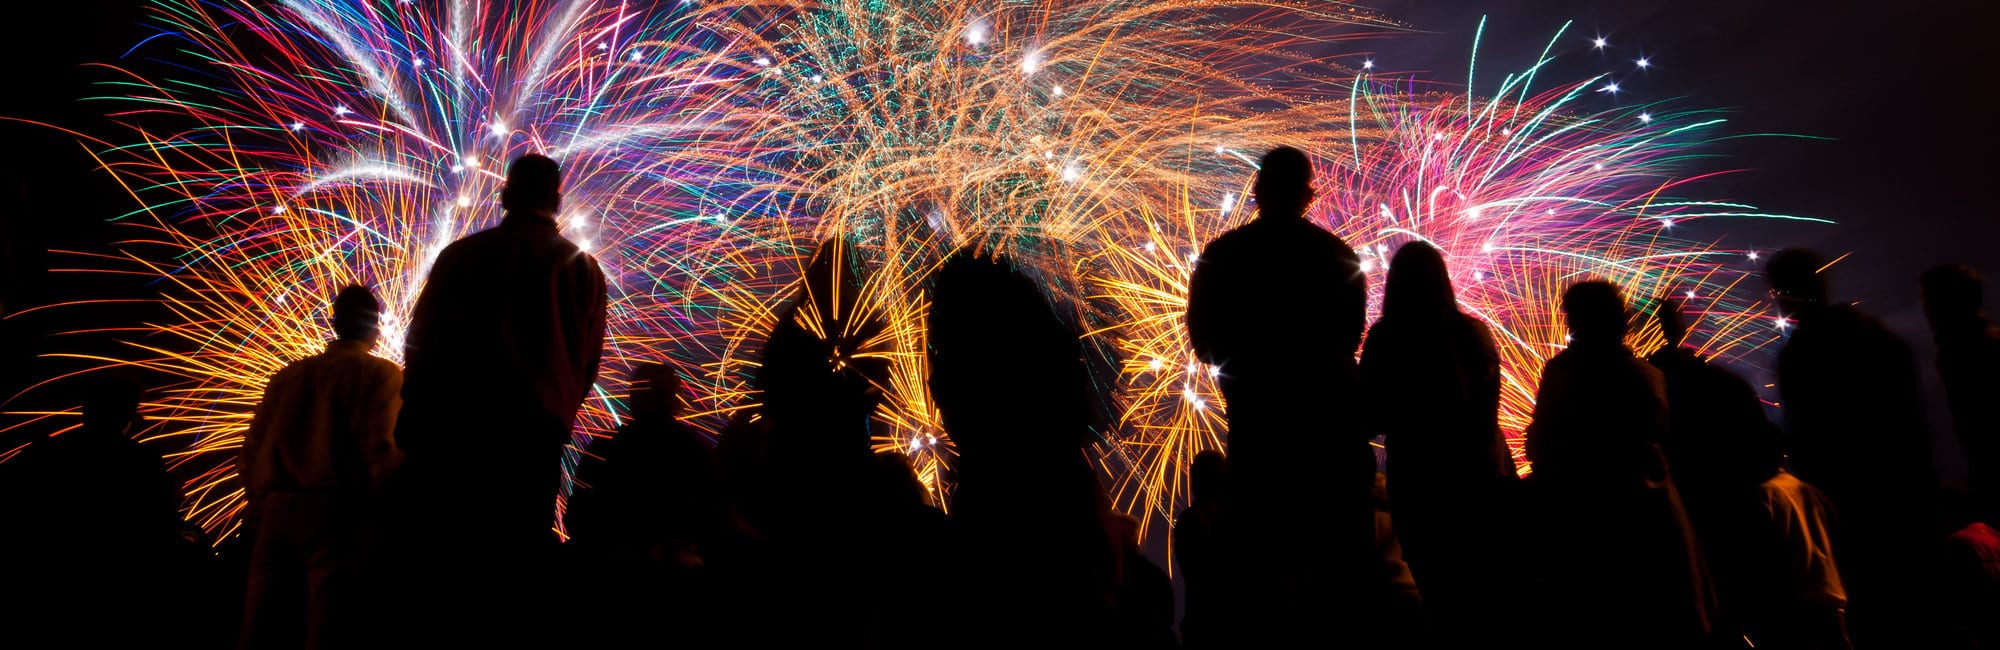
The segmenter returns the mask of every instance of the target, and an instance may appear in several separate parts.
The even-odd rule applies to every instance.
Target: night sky
[[[1781,132],[1829,139],[1764,138],[1737,140],[1717,150],[1716,168],[1743,169],[1692,194],[1750,202],[1769,211],[1834,219],[1839,226],[1754,224],[1698,231],[1699,238],[1723,237],[1724,246],[1769,249],[1806,244],[1831,255],[1854,253],[1833,272],[1834,296],[1854,299],[1901,331],[1928,358],[1930,345],[1916,301],[1915,275],[1931,265],[1955,261],[2000,274],[2000,224],[1985,193],[1996,139],[1985,77],[2000,58],[1986,31],[2000,13],[1992,3],[1836,3],[1801,1],[1523,0],[1456,2],[1385,0],[1372,5],[1409,24],[1412,32],[1337,47],[1342,52],[1368,48],[1380,74],[1408,74],[1462,85],[1474,28],[1483,14],[1489,18],[1480,60],[1480,90],[1490,90],[1505,72],[1525,67],[1566,19],[1575,21],[1557,47],[1559,79],[1610,71],[1627,92],[1591,98],[1598,102],[1638,102],[1680,97],[1679,106],[1728,109],[1735,133]],[[68,261],[46,249],[105,251],[105,243],[133,232],[103,223],[135,205],[70,136],[42,127],[0,121],[9,152],[4,158],[0,231],[8,255],[0,292],[9,311],[70,299],[145,295],[137,279],[45,272]],[[0,116],[48,122],[88,132],[107,133],[101,106],[79,101],[111,72],[83,67],[84,63],[113,61],[145,35],[143,3],[99,0],[61,0],[10,5],[4,49],[6,92],[0,95]],[[98,343],[44,339],[46,334],[147,317],[143,307],[109,306],[27,314],[7,321],[0,387],[7,395],[56,367],[31,358],[50,351],[87,349]],[[1643,55],[1654,65],[1642,72],[1632,62]],[[1602,52],[1590,46],[1597,35],[1610,43]]]

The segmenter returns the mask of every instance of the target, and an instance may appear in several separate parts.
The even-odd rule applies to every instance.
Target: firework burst
[[[890,324],[870,350],[892,361],[878,447],[911,452],[933,484],[951,455],[924,390],[921,283],[945,252],[963,245],[1011,251],[1035,269],[1069,269],[1068,251],[1112,228],[1110,206],[1143,203],[1191,178],[1210,176],[1300,126],[1264,118],[1258,106],[1287,96],[1246,79],[1252,69],[1298,78],[1337,68],[1300,52],[1340,37],[1342,27],[1381,20],[1343,6],[1273,2],[1005,1],[627,3],[583,0],[537,2],[300,0],[269,3],[162,0],[153,7],[161,32],[137,51],[159,54],[159,65],[117,68],[112,116],[125,135],[87,141],[142,207],[120,219],[143,234],[88,262],[152,278],[172,318],[124,330],[131,352],[98,363],[146,368],[173,379],[144,409],[186,481],[188,515],[222,539],[241,518],[234,455],[267,376],[324,346],[327,297],[349,282],[373,286],[385,307],[380,357],[399,359],[404,319],[438,250],[501,217],[495,198],[506,162],[531,150],[565,164],[564,232],[606,267],[612,300],[604,371],[579,420],[579,442],[616,426],[627,367],[637,361],[672,359],[689,375],[691,422],[712,432],[757,401],[748,381],[761,338],[800,283],[806,256],[822,239],[848,238],[871,278],[865,300]]]
[[[1691,306],[1695,327],[1688,343],[1707,356],[1744,359],[1779,336],[1762,316],[1766,306],[1737,287],[1755,272],[1754,253],[1673,235],[1696,221],[1739,218],[1792,219],[1739,204],[1680,198],[1692,183],[1712,174],[1690,168],[1691,153],[1718,137],[1723,121],[1717,114],[1651,105],[1596,111],[1581,108],[1604,79],[1589,79],[1538,92],[1530,88],[1537,71],[1551,60],[1546,53],[1534,69],[1508,78],[1492,96],[1410,92],[1407,85],[1362,74],[1354,79],[1352,99],[1312,109],[1346,119],[1297,142],[1318,157],[1316,184],[1320,197],[1307,217],[1340,235],[1360,254],[1369,281],[1371,322],[1378,306],[1389,257],[1404,242],[1424,240],[1444,251],[1463,311],[1491,325],[1498,340],[1503,384],[1500,420],[1523,472],[1528,469],[1519,449],[1543,363],[1567,344],[1558,300],[1565,287],[1588,277],[1611,280],[1637,301],[1672,292]],[[1201,246],[1254,215],[1243,197],[1255,166],[1246,161],[1227,175],[1189,184],[1160,204],[1132,209],[1127,227],[1101,229],[1103,246],[1080,266],[1098,331],[1118,356],[1120,424],[1100,460],[1119,505],[1149,523],[1167,522],[1190,499],[1187,472],[1196,453],[1226,445],[1226,407],[1214,382],[1218,369],[1197,362],[1187,345],[1182,321],[1188,280]],[[1642,353],[1663,344],[1656,321],[1646,319],[1629,340]]]

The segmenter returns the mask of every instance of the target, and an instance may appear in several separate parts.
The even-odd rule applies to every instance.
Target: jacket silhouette
[[[413,601],[401,609],[427,612],[423,627],[402,640],[421,645],[451,638],[457,643],[534,643],[549,631],[542,604],[550,597],[556,497],[573,420],[596,376],[605,334],[606,280],[595,259],[561,236],[554,218],[560,207],[560,171],[554,161],[531,153],[511,164],[501,200],[508,213],[500,224],[451,244],[440,253],[411,315],[406,336],[403,400],[394,438],[406,457],[396,479],[398,543],[407,546],[411,565],[391,573],[397,580],[442,592],[399,587],[396,595]],[[477,611],[499,623],[478,626],[463,618]],[[430,604],[444,600],[464,602],[464,607],[436,611]]]
[[[1793,473],[1823,491],[1838,513],[1839,523],[1834,539],[1849,600],[1849,629],[1857,646],[1909,644],[1920,646],[1936,645],[1928,635],[1940,628],[1935,619],[1936,542],[1929,537],[1933,512],[1930,507],[1936,480],[1916,361],[1908,346],[1876,320],[1849,305],[1831,303],[1820,270],[1828,266],[1815,253],[1790,248],[1774,255],[1766,270],[1782,313],[1794,323],[1777,359],[1778,383],[1787,426],[1786,441]]]
[[[1648,359],[1663,375],[1669,402],[1667,452],[1671,474],[1700,541],[1718,603],[1713,618],[1719,638],[1747,638],[1759,648],[1847,648],[1844,618],[1846,601],[1832,544],[1833,510],[1820,490],[1782,470],[1782,451],[1778,429],[1765,417],[1762,405],[1749,383],[1682,346],[1687,333],[1677,299],[1661,298],[1657,315],[1668,344]]]
[[[1382,316],[1369,331],[1359,368],[1375,430],[1383,433],[1387,457],[1387,489],[1402,550],[1424,598],[1425,612],[1440,641],[1472,643],[1506,622],[1498,614],[1504,609],[1507,557],[1502,547],[1465,530],[1498,531],[1508,522],[1504,497],[1516,479],[1512,459],[1498,424],[1500,380],[1496,346],[1486,325],[1460,312],[1442,255],[1427,243],[1409,242],[1395,253],[1388,275]]]
[[[1080,647],[1119,646],[1130,610],[1121,610],[1123,540],[1108,499],[1081,451],[1093,419],[1090,379],[1074,329],[1055,315],[1035,282],[1011,269],[1008,262],[961,250],[933,273],[929,319],[931,390],[944,427],[959,451],[959,482],[950,508],[953,546],[951,616],[966,643],[979,647],[1014,648],[1056,636]]]
[[[1313,196],[1311,163],[1303,152],[1282,146],[1264,156],[1254,186],[1259,218],[1220,236],[1204,248],[1189,281],[1186,322],[1193,351],[1203,364],[1218,368],[1229,428],[1230,484],[1223,527],[1233,564],[1229,634],[1247,644],[1271,643],[1343,626],[1311,623],[1331,608],[1341,589],[1360,589],[1374,557],[1373,510],[1368,496],[1377,465],[1367,435],[1341,414],[1355,396],[1356,352],[1365,322],[1365,284],[1356,255],[1340,238],[1304,218]]]
[[[392,436],[402,373],[394,363],[369,355],[377,339],[379,305],[366,287],[343,288],[333,304],[334,329],[340,338],[329,343],[326,352],[287,365],[271,379],[245,436],[239,470],[251,512],[254,538],[240,644],[244,648],[287,647],[330,648],[359,644],[352,621],[366,596],[360,593],[359,570],[368,551],[376,489],[395,463]],[[304,629],[287,624],[300,619],[303,612]]]
[[[0,465],[10,525],[0,543],[12,568],[4,583],[10,603],[0,613],[10,635],[28,645],[55,639],[81,647],[132,647],[160,641],[163,635],[183,632],[174,628],[177,590],[186,578],[177,559],[183,545],[180,483],[169,474],[161,455],[133,439],[144,427],[138,411],[143,389],[123,376],[84,380],[83,425],[34,442],[16,457]]]
[[[1669,477],[1660,446],[1667,434],[1668,403],[1663,376],[1624,345],[1627,309],[1618,289],[1604,281],[1588,281],[1573,286],[1563,295],[1562,306],[1573,340],[1544,367],[1525,447],[1534,472],[1530,479],[1540,512],[1535,545],[1543,578],[1541,610],[1533,615],[1551,647],[1620,647],[1687,648],[1708,642],[1714,603],[1690,524]]]
[[[1922,276],[1924,310],[1936,339],[1938,373],[1943,382],[1955,433],[1967,464],[1968,483],[1976,501],[1989,511],[2000,502],[1994,492],[1999,489],[2000,455],[2000,330],[1982,312],[1984,288],[1982,276],[1968,267],[1952,265],[1934,268]]]

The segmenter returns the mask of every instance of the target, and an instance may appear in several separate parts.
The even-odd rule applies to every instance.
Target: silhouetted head
[[[662,422],[675,419],[681,409],[680,392],[683,383],[674,367],[659,362],[646,362],[634,369],[631,381],[631,407],[635,419],[644,422]]]
[[[1944,265],[1927,270],[1920,278],[1924,311],[1934,329],[1951,323],[1975,321],[1979,317],[1983,302],[1983,278],[1975,269],[1960,265]]]
[[[1656,316],[1660,323],[1662,334],[1670,348],[1679,347],[1684,343],[1687,335],[1687,329],[1681,312],[1683,307],[1679,299],[1668,293],[1661,296],[1658,301]]]
[[[85,431],[112,435],[125,436],[140,419],[138,413],[143,391],[137,382],[125,377],[109,376],[95,379],[88,386],[82,409],[83,426]]]
[[[377,337],[379,331],[380,305],[367,286],[352,285],[342,289],[335,298],[332,311],[333,327],[337,337],[342,340],[361,341],[371,341]]]
[[[1570,333],[1576,342],[1622,342],[1627,327],[1628,317],[1627,306],[1618,288],[1609,282],[1601,280],[1589,280],[1572,285],[1562,296],[1562,307]]]
[[[1197,500],[1214,498],[1220,496],[1224,485],[1226,472],[1226,458],[1222,452],[1212,449],[1199,452],[1193,460],[1190,472],[1190,484],[1192,495]]]
[[[1006,261],[961,251],[946,261],[933,275],[928,329],[932,395],[946,428],[965,458],[1048,458],[1042,452],[1057,454],[1077,450],[1089,425],[1092,387],[1075,330],[1057,316],[1037,284]]]
[[[1312,166],[1309,157],[1301,150],[1287,146],[1280,146],[1266,153],[1260,162],[1253,189],[1261,217],[1298,217],[1303,215],[1315,196],[1312,186]]]
[[[1784,314],[1791,315],[1825,303],[1827,294],[1827,286],[1819,271],[1828,264],[1815,252],[1802,248],[1789,248],[1776,253],[1766,267],[1765,273],[1779,307]]]
[[[561,174],[559,166],[554,160],[538,154],[526,154],[515,160],[509,167],[506,182],[501,192],[501,205],[510,213],[524,213],[553,218],[560,208],[561,200]]]
[[[1435,322],[1457,312],[1454,290],[1446,263],[1441,252],[1430,244],[1420,241],[1413,241],[1403,245],[1392,258],[1385,285],[1382,312],[1383,318],[1393,318],[1405,322]]]
[[[881,402],[880,386],[887,384],[889,363],[879,348],[886,323],[857,311],[865,302],[859,299],[866,283],[844,240],[834,239],[821,245],[803,272],[799,293],[782,313],[777,326],[767,340],[757,377],[766,413],[783,420],[818,419],[824,421],[861,423]]]

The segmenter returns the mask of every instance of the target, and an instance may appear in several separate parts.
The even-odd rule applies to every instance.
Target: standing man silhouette
[[[1838,511],[1835,538],[1841,576],[1850,599],[1849,628],[1856,646],[1936,647],[1930,635],[1939,629],[1934,613],[1935,541],[1928,538],[1936,477],[1917,361],[1906,343],[1877,320],[1847,303],[1830,301],[1824,259],[1810,250],[1793,248],[1774,255],[1765,272],[1781,314],[1796,324],[1777,358],[1777,379],[1787,427],[1786,439],[1792,470],[1799,478],[1820,488]]]
[[[340,291],[333,304],[333,327],[337,336],[324,353],[289,364],[271,379],[244,439],[239,470],[255,529],[250,578],[240,640],[243,648],[290,647],[329,648],[355,644],[348,621],[356,601],[355,570],[365,555],[374,491],[393,466],[395,451],[392,437],[403,374],[393,362],[369,355],[378,338],[379,304],[366,287],[351,286]],[[299,621],[298,612],[303,611],[304,630],[283,623]]]
[[[1229,485],[1222,525],[1236,566],[1231,634],[1272,635],[1271,639],[1300,639],[1307,621],[1321,621],[1340,597],[1335,588],[1358,588],[1359,569],[1374,558],[1374,522],[1371,497],[1376,461],[1365,434],[1349,424],[1344,409],[1356,389],[1356,352],[1364,327],[1366,286],[1357,255],[1338,237],[1304,218],[1313,198],[1311,161],[1301,150],[1281,146],[1264,155],[1253,189],[1260,216],[1207,244],[1190,279],[1186,323],[1195,355],[1217,372],[1229,422]]]
[[[414,493],[412,525],[430,568],[446,571],[437,584],[453,586],[448,596],[470,598],[471,604],[450,609],[479,616],[466,627],[449,620],[441,629],[490,633],[517,642],[522,640],[498,620],[518,627],[543,618],[530,603],[549,594],[537,585],[555,549],[553,523],[563,449],[569,441],[574,417],[596,377],[605,334],[606,282],[596,260],[560,235],[555,218],[561,206],[559,166],[549,158],[529,153],[511,164],[500,199],[507,215],[498,226],[467,237],[442,250],[411,316],[406,342],[404,401],[395,439],[405,453],[406,487]]]

